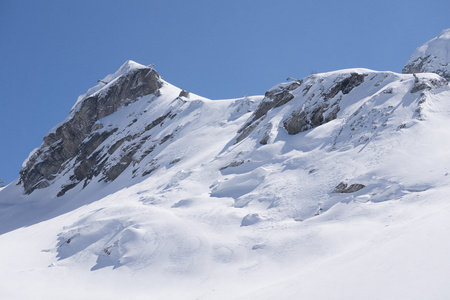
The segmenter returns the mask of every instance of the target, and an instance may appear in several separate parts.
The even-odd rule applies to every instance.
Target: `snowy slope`
[[[154,70],[128,61],[118,72],[105,78],[110,87],[99,85],[80,98],[68,118],[47,135],[42,146],[30,156],[19,180],[0,191],[0,256],[0,297],[7,299],[78,299],[97,298],[120,299],[403,299],[445,299],[449,297],[450,264],[447,255],[450,245],[446,236],[450,227],[448,194],[450,190],[450,88],[446,80],[435,74],[400,74],[362,69],[350,69],[312,75],[301,80],[278,84],[261,96],[213,101],[194,94],[180,96],[181,90],[164,81]],[[106,113],[99,109],[88,122],[78,112],[90,112],[109,97],[116,97],[120,103]],[[76,137],[80,141],[76,152],[64,137],[78,124],[87,124]],[[132,98],[125,88],[141,91],[140,96]],[[40,184],[26,185],[26,179]],[[82,164],[94,156],[91,164]],[[65,154],[55,159],[55,153]]]

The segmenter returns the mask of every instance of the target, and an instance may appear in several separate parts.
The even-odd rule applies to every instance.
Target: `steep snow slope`
[[[343,298],[348,299],[448,298],[450,267],[447,258],[450,244],[445,237],[449,229],[450,155],[450,89],[446,80],[435,74],[400,74],[362,69],[352,69],[312,75],[302,80],[279,84],[260,96],[237,99],[211,101],[191,93],[188,98],[180,95],[181,90],[166,82],[152,69],[128,61],[116,74],[105,79],[111,85],[104,90],[98,86],[80,98],[69,117],[46,136],[43,146],[31,155],[19,180],[0,191],[0,254],[4,259],[0,261],[0,297],[9,299],[58,298],[80,299],[96,297],[114,299],[231,299]],[[86,124],[78,136],[77,150],[55,159],[55,154],[73,148],[63,132],[72,132],[73,124]],[[116,100],[114,108],[103,114],[112,96]],[[91,115],[89,119],[76,114],[84,110]],[[57,163],[54,173],[44,171]],[[86,166],[80,167],[92,157],[96,157]],[[137,88],[139,96],[129,97]]]
[[[348,201],[360,195],[367,201],[377,202],[389,199],[401,189],[408,189],[407,183],[394,180],[397,170],[389,170],[407,134],[413,131],[417,138],[416,131],[423,121],[428,118],[437,97],[445,99],[446,92],[441,92],[440,87],[447,89],[446,81],[435,75],[406,76],[393,73],[379,72],[359,69],[341,71],[311,76],[307,78],[295,89],[290,92],[294,97],[287,104],[271,109],[262,117],[254,121],[254,116],[249,119],[258,124],[244,141],[235,146],[235,150],[230,151],[228,160],[235,156],[244,163],[238,167],[228,169],[222,172],[240,182],[248,174],[255,174],[255,170],[260,170],[257,186],[252,187],[253,192],[234,196],[236,207],[266,204],[264,206],[271,209],[262,211],[266,218],[273,219],[281,211],[280,216],[302,220],[328,209],[337,202]],[[332,193],[342,181],[344,185],[360,184],[367,186],[360,192],[350,194]],[[215,186],[212,195],[220,195],[229,185],[228,181]],[[414,185],[418,174],[413,174],[410,184]],[[272,100],[265,98],[260,108]],[[271,90],[282,90],[286,87],[281,85]],[[356,84],[352,83],[352,78],[360,77]],[[261,145],[261,139],[267,140],[267,145]],[[247,123],[244,128],[253,127]],[[411,151],[406,147],[405,152]],[[257,110],[254,115],[259,115]]]

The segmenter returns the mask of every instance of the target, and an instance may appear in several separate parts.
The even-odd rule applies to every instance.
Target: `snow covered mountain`
[[[298,299],[422,298],[444,299],[449,296],[450,262],[447,258],[450,242],[445,238],[450,228],[450,175],[450,90],[445,66],[450,60],[442,50],[450,45],[447,31],[418,49],[403,70],[405,74],[359,69],[350,69],[318,74],[276,85],[261,96],[221,100],[211,100],[180,89],[166,82],[154,69],[129,61],[79,98],[67,118],[47,134],[42,145],[29,155],[17,181],[0,191],[0,241],[2,249],[0,296],[10,299],[60,298],[62,292],[70,300],[97,297],[119,299]],[[32,286],[34,293],[24,290],[20,286]]]
[[[446,29],[439,35],[418,48],[413,54],[401,72],[406,73],[416,73],[429,72],[438,74],[450,81],[450,47],[449,49],[450,41],[450,29]]]

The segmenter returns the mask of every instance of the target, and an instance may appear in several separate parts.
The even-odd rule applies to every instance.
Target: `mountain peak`
[[[136,62],[132,60],[127,60],[118,70],[118,71],[111,76],[116,77],[117,77],[122,75],[132,70],[141,69],[149,69],[149,67],[143,65]]]
[[[441,34],[427,42],[422,46],[418,47],[402,70],[402,73],[422,73],[426,72],[435,73],[449,80],[450,80],[450,28],[442,31]]]
[[[82,180],[89,180],[92,174],[97,174],[103,170],[103,166],[93,171],[94,163],[100,163],[93,151],[118,129],[116,128],[105,128],[99,120],[111,115],[121,108],[129,105],[146,96],[150,99],[158,93],[163,83],[158,73],[153,69],[129,60],[122,65],[115,73],[107,76],[85,94],[79,97],[66,120],[59,124],[44,137],[44,142],[24,163],[25,167],[21,171],[20,179],[24,186],[25,192],[29,194],[36,189],[45,188],[59,175],[63,165],[72,160],[78,164],[76,174],[71,177],[68,184],[60,191],[60,195],[75,186]],[[117,175],[106,175],[111,178]],[[116,167],[114,174],[118,172]]]
[[[85,99],[93,95],[106,87],[110,86],[109,84],[115,81],[119,78],[130,73],[131,72],[135,72],[143,69],[147,69],[150,71],[154,70],[156,74],[156,71],[152,68],[148,67],[138,63],[132,60],[127,60],[116,72],[108,75],[102,79],[98,80],[98,84],[88,89],[86,93],[79,96],[78,99],[71,109],[72,112],[76,111],[80,104]]]

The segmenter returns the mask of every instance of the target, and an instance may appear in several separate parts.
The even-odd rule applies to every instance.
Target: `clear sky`
[[[0,177],[7,183],[18,177],[22,162],[34,148],[40,146],[44,135],[67,116],[78,96],[97,84],[97,80],[116,71],[128,58],[143,64],[154,63],[156,69],[164,79],[179,87],[212,99],[235,98],[248,95],[264,94],[269,88],[289,77],[303,78],[313,72],[323,72],[346,68],[360,67],[399,72],[416,48],[450,26],[450,0],[417,1],[413,0],[341,1],[327,0],[301,1],[261,1],[233,0],[177,1],[173,0],[145,1],[28,1],[0,0],[0,126],[2,135],[0,151]]]

